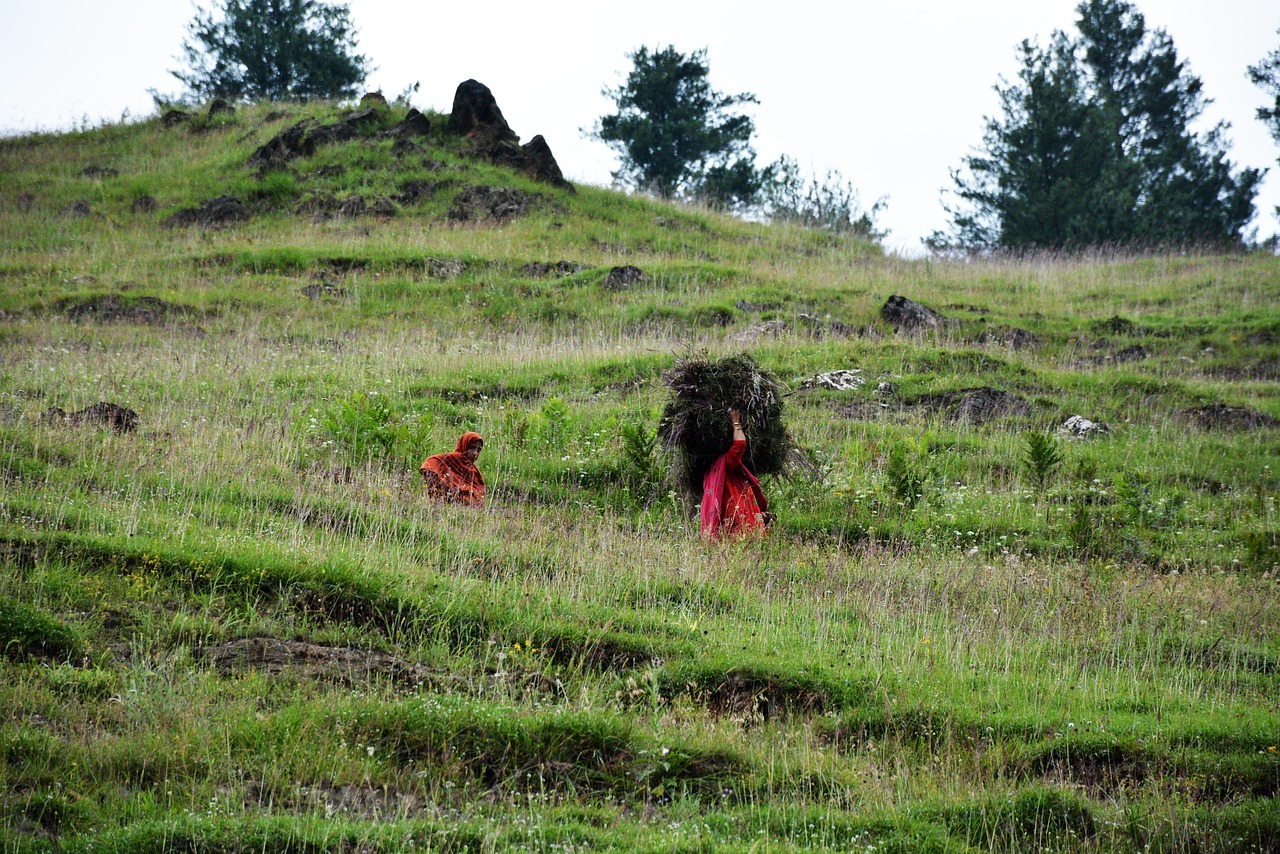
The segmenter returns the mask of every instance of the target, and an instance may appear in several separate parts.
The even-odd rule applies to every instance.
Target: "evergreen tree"
[[[198,99],[216,97],[253,101],[275,99],[345,98],[355,95],[369,73],[366,57],[354,53],[355,35],[346,5],[329,5],[318,0],[221,0],[219,13],[198,9],[188,28],[190,39],[182,45],[188,69],[170,72]]]
[[[1256,65],[1248,67],[1249,78],[1275,100],[1271,106],[1257,108],[1257,118],[1265,123],[1273,139],[1280,145],[1280,47],[1265,57]],[[1280,218],[1280,206],[1276,206],[1275,215]]]
[[[733,208],[744,207],[754,200],[766,176],[754,168],[754,153],[748,144],[755,130],[752,118],[730,111],[741,104],[759,103],[753,94],[724,95],[711,88],[708,79],[709,70],[705,49],[685,55],[670,47],[652,52],[645,46],[628,55],[634,64],[624,85],[614,89],[606,88],[602,93],[614,100],[618,112],[600,118],[588,136],[606,143],[620,156],[620,168],[612,175],[616,181],[665,198],[680,196],[699,198]]]
[[[970,248],[1076,248],[1101,245],[1146,246],[1196,244],[1242,246],[1261,174],[1249,168],[1233,175],[1223,138],[1224,123],[1199,136],[1189,129],[1205,105],[1200,83],[1179,60],[1170,38],[1161,29],[1148,33],[1143,17],[1123,0],[1087,0],[1078,6],[1080,39],[1074,40],[1057,31],[1048,50],[1022,43],[1023,66],[1017,84],[998,88],[1004,117],[987,121],[983,153],[964,158],[968,173],[952,173],[962,208],[951,210],[953,234],[930,237],[930,246],[958,245]]]

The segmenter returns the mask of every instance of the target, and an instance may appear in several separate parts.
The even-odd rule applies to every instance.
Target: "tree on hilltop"
[[[356,33],[351,24],[347,6],[311,0],[220,0],[210,12],[200,8],[188,26],[189,38],[182,46],[188,68],[170,73],[188,87],[191,95],[198,99],[217,97],[252,101],[276,99],[347,98],[356,94],[368,75],[367,58],[354,53]]]
[[[1077,7],[1079,39],[1056,31],[1047,50],[1026,42],[1021,43],[1022,64],[1017,83],[996,87],[1004,117],[987,119],[982,152],[964,158],[964,169],[952,172],[960,205],[951,209],[952,233],[935,233],[927,242],[935,248],[958,246],[971,249],[1049,248],[1070,249],[1097,246],[1242,245],[1262,173],[1250,168],[1233,173],[1223,136],[1228,125],[1222,122],[1201,136],[1189,130],[1206,105],[1201,83],[1179,59],[1169,36],[1162,30],[1147,31],[1143,16],[1125,0],[1086,0]]]
[[[705,48],[686,55],[672,47],[651,51],[645,46],[628,55],[634,64],[623,86],[602,91],[615,102],[618,112],[601,117],[587,136],[604,142],[616,151],[621,163],[612,177],[625,185],[666,198],[680,197],[698,198],[732,208],[747,206],[758,195],[765,176],[754,167],[754,153],[749,144],[755,128],[751,117],[731,111],[739,105],[758,102],[754,94],[725,95],[711,88]]]
[[[1251,81],[1260,87],[1275,100],[1270,107],[1258,107],[1256,117],[1265,123],[1275,143],[1280,144],[1280,47],[1270,53],[1257,64],[1248,67],[1248,74]],[[1275,215],[1280,218],[1280,205],[1275,208]]]

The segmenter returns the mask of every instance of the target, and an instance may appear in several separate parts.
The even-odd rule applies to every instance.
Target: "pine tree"
[[[190,38],[182,46],[188,69],[170,72],[198,99],[217,97],[239,100],[342,98],[354,96],[369,73],[366,57],[354,53],[355,35],[346,5],[331,5],[315,0],[222,0],[218,13],[198,9],[188,28]]]
[[[998,88],[1004,117],[987,121],[983,153],[965,158],[968,175],[959,170],[952,174],[962,206],[952,210],[952,235],[934,234],[931,246],[958,245],[970,248],[1078,248],[1101,245],[1140,246],[1207,245],[1228,247],[1242,245],[1261,174],[1251,168],[1233,174],[1223,137],[1227,126],[1221,123],[1201,136],[1189,130],[1205,106],[1201,83],[1180,61],[1169,36],[1161,30],[1147,31],[1142,15],[1123,0],[1087,0],[1077,7],[1079,39],[1055,31],[1049,50],[1022,43],[1023,64],[1018,84]]]
[[[686,55],[669,46],[654,52],[643,46],[628,56],[634,64],[623,86],[602,91],[615,102],[618,112],[601,117],[587,136],[605,142],[619,155],[620,163],[612,178],[628,186],[664,197],[698,197],[730,207],[740,207],[754,200],[765,177],[754,168],[754,153],[748,144],[755,130],[751,117],[730,111],[745,103],[759,103],[753,94],[726,95],[711,89],[705,48]]]
[[[1273,104],[1268,107],[1258,107],[1256,117],[1265,123],[1275,143],[1280,144],[1280,47],[1267,55],[1256,65],[1249,66],[1248,73],[1251,80],[1273,98]],[[1276,206],[1275,215],[1280,218],[1280,206]],[[1280,36],[1280,29],[1276,32]]]

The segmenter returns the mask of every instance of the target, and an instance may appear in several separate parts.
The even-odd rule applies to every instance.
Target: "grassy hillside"
[[[304,118],[333,123],[337,108],[280,106],[0,141],[0,840],[7,851],[795,850],[924,851],[1273,851],[1280,847],[1280,516],[1280,266],[1273,257],[1195,255],[954,263],[886,257],[873,245],[817,232],[755,224],[588,187],[558,189],[475,159],[442,129],[403,143],[381,133],[403,117],[396,111],[279,169],[251,165],[257,147]],[[747,352],[788,386],[786,418],[813,471],[763,483],[779,519],[765,541],[705,545],[652,437],[667,393],[661,377],[680,357]],[[416,467],[468,429],[482,433],[489,505],[479,512],[425,502]],[[926,333],[897,332],[879,313],[892,294],[930,305],[949,321]],[[131,432],[79,413],[103,401],[137,413]],[[1106,433],[1076,439],[1057,429],[1072,414],[1106,424]],[[810,382],[842,368],[866,381],[843,391]]]

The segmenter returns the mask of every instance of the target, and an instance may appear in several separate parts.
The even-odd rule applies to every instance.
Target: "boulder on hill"
[[[473,79],[468,79],[457,86],[448,126],[451,132],[474,139],[482,137],[490,142],[507,141],[518,143],[519,137],[508,125],[489,87]]]
[[[600,285],[604,290],[613,291],[623,291],[647,280],[646,274],[639,268],[632,265],[625,265],[612,267]]]
[[[1106,434],[1110,432],[1109,428],[1106,424],[1094,421],[1080,415],[1071,415],[1059,426],[1059,432],[1078,438],[1084,438]]]
[[[948,321],[944,316],[929,308],[908,298],[892,294],[881,309],[881,317],[891,324],[899,331],[917,331],[938,329]]]
[[[508,125],[489,88],[476,80],[470,79],[458,85],[448,125],[449,131],[467,137],[472,143],[475,154],[493,163],[517,170],[545,183],[573,191],[573,185],[565,179],[547,142],[541,135],[537,135],[525,145],[520,145],[520,137]]]
[[[385,135],[403,140],[416,136],[424,136],[429,135],[431,128],[430,119],[424,114],[414,108],[410,108],[404,119],[388,131]]]

